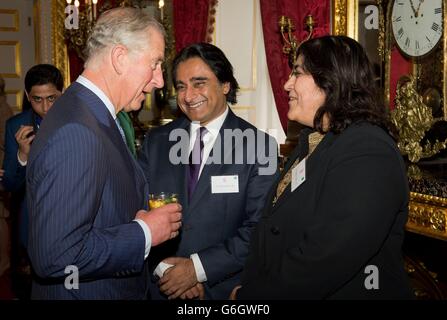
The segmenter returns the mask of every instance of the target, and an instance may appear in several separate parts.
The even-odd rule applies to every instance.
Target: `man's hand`
[[[151,232],[152,240],[152,246],[155,246],[164,242],[167,240],[175,238],[178,235],[179,231],[178,231],[181,226],[181,220],[182,216],[181,212],[182,208],[180,204],[172,203],[163,206],[152,210],[148,212],[143,210],[138,211],[135,218],[143,220],[148,226]]]
[[[180,295],[180,299],[193,299],[197,298],[200,300],[204,300],[204,287],[202,283],[197,283],[195,286],[190,289],[189,289],[182,294]]]
[[[15,135],[15,138],[19,146],[19,157],[22,162],[26,162],[28,159],[30,148],[31,143],[34,139],[36,135],[32,134],[33,130],[34,130],[32,126],[21,126]]]
[[[172,264],[175,266],[168,269],[160,280],[159,283],[160,291],[167,295],[169,299],[174,299],[180,296],[188,290],[192,288],[198,283],[193,262],[190,258],[171,257],[164,260],[162,260],[166,263]]]

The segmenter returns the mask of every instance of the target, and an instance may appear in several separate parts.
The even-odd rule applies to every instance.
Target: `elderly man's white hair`
[[[106,48],[119,44],[126,46],[130,52],[137,52],[148,47],[149,41],[147,31],[150,27],[158,31],[165,37],[166,35],[164,28],[154,17],[140,9],[129,7],[119,7],[107,11],[102,14],[97,21],[87,41],[84,52],[86,57],[86,65],[96,57],[101,55]]]

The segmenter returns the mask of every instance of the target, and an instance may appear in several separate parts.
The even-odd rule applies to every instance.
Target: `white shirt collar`
[[[228,114],[229,110],[228,106],[226,106],[226,108],[224,112],[219,116],[211,121],[205,126],[209,133],[211,133],[213,137],[217,137],[218,134]],[[191,136],[193,139],[192,135],[196,136],[194,134],[200,126],[200,122],[191,122],[190,132]]]
[[[225,111],[219,116],[215,119],[210,122],[205,126],[208,131],[203,137],[204,146],[202,162],[200,167],[199,176],[200,176],[203,170],[205,164],[207,160],[215,142],[219,134],[219,132],[229,112],[229,108],[227,104]],[[193,148],[193,147],[200,124],[197,122],[191,122],[190,131],[190,139],[189,154]]]
[[[98,96],[99,99],[104,103],[111,115],[114,120],[116,119],[116,112],[115,108],[110,100],[103,91],[87,78],[81,75],[76,79],[76,83],[77,82],[89,89]]]

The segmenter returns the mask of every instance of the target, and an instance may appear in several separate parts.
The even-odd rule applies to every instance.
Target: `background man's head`
[[[121,7],[105,11],[97,21],[87,42],[85,51],[86,61],[86,68],[94,73],[96,77],[110,77],[102,80],[106,83],[113,86],[108,94],[116,108],[125,107],[130,110],[138,109],[145,97],[144,93],[150,92],[155,88],[161,88],[164,84],[161,64],[164,60],[165,42],[165,32],[163,26],[153,17],[140,9],[125,7]]]
[[[53,104],[56,99],[62,94],[64,81],[63,82],[63,77],[59,69],[52,65],[48,64],[38,64],[29,69],[25,77],[25,90],[27,98],[33,109],[39,116],[44,117]]]
[[[238,83],[233,74],[233,68],[223,52],[216,46],[206,43],[197,43],[184,48],[173,61],[173,76],[174,82],[177,92],[177,100],[178,104],[182,110],[191,121],[197,121],[204,125],[216,118],[224,112],[227,103],[233,104],[237,103],[237,92],[239,88]]]

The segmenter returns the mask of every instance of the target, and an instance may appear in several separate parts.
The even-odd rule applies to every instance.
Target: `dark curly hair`
[[[363,47],[357,41],[345,36],[325,36],[306,41],[298,48],[297,56],[303,56],[303,70],[312,76],[317,86],[325,92],[326,98],[324,103],[318,110],[314,118],[314,129],[324,134],[323,121],[324,114],[329,118],[329,127],[326,131],[340,133],[353,123],[364,121],[380,126],[397,140],[397,130],[391,122],[387,111],[379,96],[372,66]]]
[[[174,60],[172,73],[174,82],[174,85],[177,81],[176,78],[177,69],[179,64],[191,58],[197,57],[203,60],[211,69],[221,84],[228,82],[230,85],[230,89],[226,96],[226,100],[228,103],[235,104],[237,103],[237,92],[239,89],[238,83],[233,74],[233,67],[220,48],[208,43],[196,43],[183,48]]]

